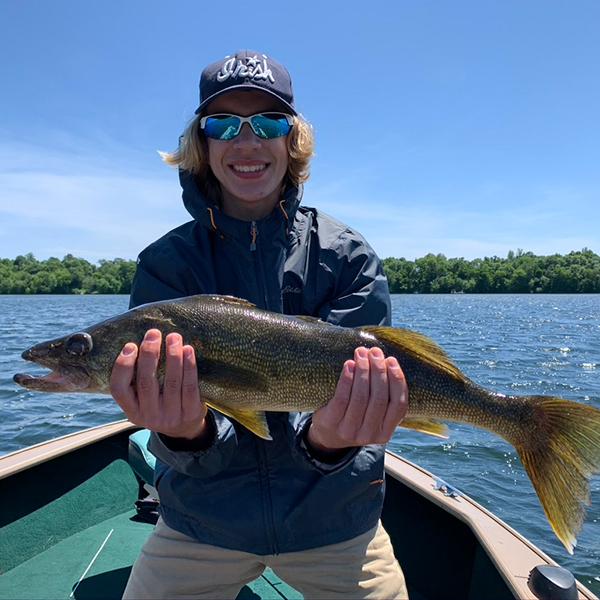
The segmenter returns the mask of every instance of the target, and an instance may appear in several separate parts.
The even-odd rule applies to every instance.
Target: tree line
[[[565,255],[538,256],[521,250],[510,251],[506,258],[490,257],[467,260],[463,258],[447,258],[442,254],[429,254],[412,262],[401,258],[386,258],[383,262],[391,293],[596,293],[600,293],[600,256],[586,248]]]
[[[53,257],[40,262],[31,253],[11,259],[0,259],[0,294],[129,294],[136,265],[135,261],[118,258],[111,260],[100,260],[97,265],[69,254],[61,260]]]
[[[600,256],[585,248],[565,255],[538,256],[521,250],[510,251],[506,258],[488,257],[481,259],[448,258],[442,254],[429,254],[413,261],[402,258],[385,258],[383,264],[391,293],[600,293]],[[39,261],[30,253],[11,259],[0,259],[0,294],[129,294],[136,265],[136,261],[123,259],[101,260],[96,264],[69,254],[62,259],[54,258]]]

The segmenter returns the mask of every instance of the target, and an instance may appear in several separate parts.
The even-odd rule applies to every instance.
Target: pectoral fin
[[[231,417],[259,437],[266,440],[272,440],[264,411],[259,411],[245,410],[222,406],[213,401],[209,402],[207,400],[206,404],[214,408],[227,416]]]
[[[430,435],[446,439],[448,436],[448,427],[443,423],[428,419],[419,419],[407,418],[400,423],[400,427],[415,430]]]

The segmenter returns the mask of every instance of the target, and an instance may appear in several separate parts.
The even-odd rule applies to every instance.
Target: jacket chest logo
[[[302,288],[288,285],[287,285],[282,289],[281,293],[284,294],[301,294],[302,292]]]
[[[267,63],[267,57],[263,55],[262,61],[255,56],[242,59],[230,58],[225,61],[222,66],[216,77],[219,82],[223,82],[230,78],[250,79],[256,81],[266,81],[275,82],[272,72]]]

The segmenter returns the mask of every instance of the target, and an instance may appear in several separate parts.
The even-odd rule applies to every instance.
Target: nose
[[[34,361],[38,358],[42,358],[48,355],[49,348],[48,344],[44,343],[40,343],[35,345],[24,351],[21,355],[24,360],[30,361]]]
[[[255,135],[249,123],[244,123],[238,136],[233,140],[236,147],[259,147],[261,143],[261,139]]]

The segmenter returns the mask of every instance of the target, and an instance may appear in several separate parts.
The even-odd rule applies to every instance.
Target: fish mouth
[[[84,391],[88,388],[90,381],[89,376],[82,372],[77,373],[71,372],[67,374],[54,370],[49,373],[41,376],[36,376],[25,373],[18,373],[13,376],[13,381],[23,387],[30,390],[50,392],[79,392]]]
[[[19,385],[27,389],[39,391],[54,392],[67,392],[84,391],[88,386],[90,377],[79,375],[75,380],[71,374],[67,375],[54,371],[50,373],[42,376],[36,376],[24,373],[18,373],[13,376],[13,381]]]
[[[34,354],[33,348],[23,352],[22,357],[26,360],[34,362],[51,370],[50,372],[42,375],[33,375],[25,373],[18,373],[13,376],[13,381],[26,389],[45,392],[78,392],[85,391],[90,385],[91,380],[89,376],[83,369],[75,367],[70,367],[67,369],[58,368],[43,358]]]

